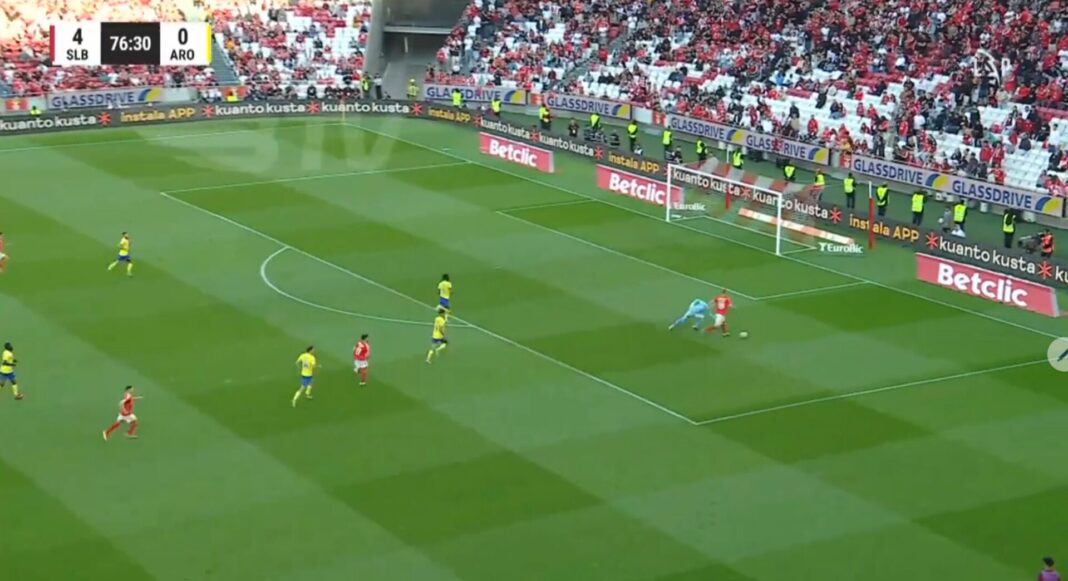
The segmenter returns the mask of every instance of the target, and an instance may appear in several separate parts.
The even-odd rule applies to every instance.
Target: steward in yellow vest
[[[911,208],[912,214],[912,224],[919,227],[922,223],[923,212],[926,199],[926,193],[918,189],[912,196]]]
[[[886,184],[882,184],[876,188],[876,199],[877,215],[880,217],[884,217],[888,206],[889,194],[889,188]]]
[[[842,183],[846,198],[846,208],[855,208],[856,180],[852,173],[849,173]]]
[[[741,148],[735,150],[732,154],[731,162],[733,168],[739,170],[743,169],[744,163],[744,158]]]
[[[629,124],[627,128],[627,132],[629,143],[630,151],[634,153],[637,143],[638,133],[639,131],[639,127],[636,121],[632,120]]]
[[[1003,222],[1002,229],[1004,237],[1004,247],[1007,249],[1011,249],[1016,228],[1015,226],[1016,220],[1016,212],[1012,209],[1005,209],[1003,216]]]

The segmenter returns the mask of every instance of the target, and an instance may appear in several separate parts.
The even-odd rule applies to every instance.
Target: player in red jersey
[[[365,386],[369,379],[369,360],[371,353],[371,348],[368,334],[363,334],[354,349],[354,363],[355,371],[359,379],[359,386]]]
[[[721,327],[723,337],[729,336],[728,326],[726,321],[728,312],[733,307],[733,302],[726,289],[723,289],[722,293],[714,298],[709,302],[714,310],[714,319],[713,324],[705,329],[706,333],[710,332],[716,328]]]
[[[5,240],[3,232],[0,232],[0,274],[6,271],[7,260],[8,260],[5,250]]]
[[[135,395],[133,385],[125,387],[124,395],[119,405],[120,409],[120,413],[116,421],[107,429],[103,431],[103,437],[106,442],[112,433],[120,427],[124,423],[131,424],[126,434],[127,438],[137,438],[136,431],[139,422],[134,414],[134,402],[142,398]]]

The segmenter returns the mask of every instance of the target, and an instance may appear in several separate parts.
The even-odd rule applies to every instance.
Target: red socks
[[[136,430],[138,426],[138,421],[133,421],[135,422],[132,422],[128,431],[127,432],[127,436],[131,436],[135,435]]]
[[[109,436],[116,430],[121,426],[121,422],[117,421],[111,425],[105,432],[107,436]]]

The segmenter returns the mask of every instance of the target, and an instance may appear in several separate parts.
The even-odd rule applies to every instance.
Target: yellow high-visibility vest
[[[1010,212],[1003,215],[1003,233],[1009,234],[1013,234],[1015,231],[1015,216]]]
[[[844,190],[846,194],[854,194],[856,190],[855,189],[855,184],[856,180],[852,177],[847,177],[844,181]]]
[[[502,107],[502,100],[494,98],[491,102],[491,108],[493,112],[497,114],[501,113]]]
[[[880,185],[876,190],[876,200],[878,206],[888,206],[888,196],[889,188],[884,185]]]
[[[925,200],[925,195],[920,192],[915,192],[912,197],[912,210],[915,214],[923,211],[924,204]]]
[[[821,173],[817,173],[815,177],[815,184],[818,186],[825,186],[826,182],[825,176]]]
[[[638,133],[639,128],[637,123],[632,121],[627,128],[628,136],[632,138],[636,138]]]
[[[739,169],[743,167],[744,159],[741,150],[735,150],[732,155],[732,166]]]
[[[665,129],[662,136],[662,144],[665,146],[670,146],[672,143],[672,131],[669,129]]]
[[[967,206],[962,201],[957,203],[954,207],[954,221],[959,224],[964,222],[966,217],[967,210]]]
[[[792,163],[788,163],[784,168],[784,175],[787,180],[792,180],[794,176],[796,171],[796,167]]]

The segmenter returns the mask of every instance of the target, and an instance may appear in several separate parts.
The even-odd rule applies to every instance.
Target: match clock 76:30
[[[159,25],[155,23],[106,23],[100,23],[101,31],[101,62],[105,64],[126,65],[158,65],[160,60],[160,44]]]

